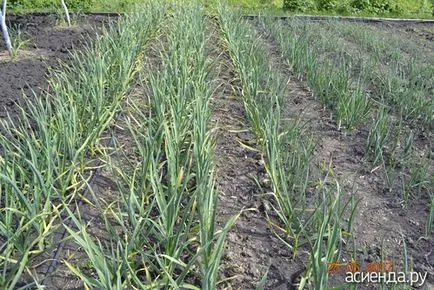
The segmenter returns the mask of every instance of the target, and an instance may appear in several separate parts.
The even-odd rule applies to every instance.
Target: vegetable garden
[[[363,269],[371,262],[392,261],[395,271],[428,273],[422,289],[434,288],[434,53],[432,24],[361,23],[267,16],[246,17],[238,10],[222,3],[209,11],[201,1],[165,2],[145,1],[132,12],[117,16],[92,15],[76,17],[71,14],[72,26],[61,26],[51,15],[10,16],[8,25],[25,36],[21,39],[11,32],[16,54],[0,53],[0,289],[412,289],[410,284],[349,284],[341,275],[330,272],[330,263],[356,263]]]

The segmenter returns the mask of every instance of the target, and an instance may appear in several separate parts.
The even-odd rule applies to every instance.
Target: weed
[[[29,42],[29,40],[22,31],[22,30],[18,28],[16,29],[11,29],[10,32],[10,36],[12,40],[12,45],[10,53],[11,60],[14,61],[16,60],[20,51],[26,47],[26,46]]]

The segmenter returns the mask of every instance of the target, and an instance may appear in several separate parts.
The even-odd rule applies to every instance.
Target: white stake
[[[61,0],[61,3],[64,9],[66,16],[69,28],[70,26],[71,28],[71,23],[68,9],[66,5],[64,0]]]
[[[5,40],[6,46],[8,51],[11,56],[12,52],[12,46],[8,31],[6,24],[6,4],[7,0],[3,0],[3,11],[0,10],[0,24],[4,40]]]

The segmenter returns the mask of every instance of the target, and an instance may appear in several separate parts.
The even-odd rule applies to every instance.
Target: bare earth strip
[[[215,61],[214,77],[219,80],[218,88],[214,93],[211,103],[212,109],[211,126],[217,127],[217,141],[215,150],[217,181],[220,194],[218,208],[218,221],[221,226],[226,220],[244,210],[235,227],[229,234],[221,268],[221,279],[226,281],[222,283],[221,288],[230,289],[255,289],[268,269],[267,282],[267,289],[289,289],[292,276],[301,269],[301,262],[295,263],[279,240],[273,235],[265,218],[264,209],[260,196],[263,191],[256,181],[261,183],[265,176],[265,169],[261,161],[261,156],[255,148],[255,136],[248,129],[248,119],[239,92],[240,88],[229,56],[219,36],[220,32],[215,21],[211,19],[207,21],[207,31],[211,36],[208,42],[211,56]]]

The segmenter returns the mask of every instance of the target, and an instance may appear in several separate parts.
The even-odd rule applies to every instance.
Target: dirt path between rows
[[[330,112],[326,112],[315,98],[309,88],[295,77],[279,52],[275,40],[268,36],[257,22],[252,23],[262,38],[264,47],[269,51],[270,61],[274,68],[281,71],[288,81],[286,87],[292,105],[288,107],[287,116],[293,118],[300,115],[302,121],[308,124],[309,130],[318,140],[314,160],[316,166],[331,163],[334,174],[346,194],[354,194],[360,201],[355,219],[355,231],[357,255],[356,260],[361,265],[361,269],[365,269],[366,263],[384,260],[390,260],[396,265],[403,265],[404,240],[413,259],[415,271],[428,272],[429,282],[425,285],[426,289],[432,289],[434,276],[434,255],[432,251],[433,243],[432,239],[419,239],[423,235],[426,222],[428,205],[422,200],[414,200],[406,211],[398,204],[393,193],[383,192],[383,182],[379,171],[372,172],[369,164],[364,160],[366,140],[369,132],[369,126],[364,126],[352,132],[345,132],[339,131],[336,122],[330,118]],[[349,244],[342,258],[348,260],[352,255],[352,245]],[[376,285],[364,285],[362,289],[376,289]]]
[[[219,289],[255,289],[268,270],[266,289],[291,289],[291,278],[302,269],[301,261],[294,261],[286,249],[270,230],[265,218],[264,207],[261,197],[262,190],[266,189],[266,185],[262,184],[263,189],[259,187],[256,181],[261,182],[267,176],[259,153],[255,148],[255,137],[249,129],[248,118],[240,94],[241,89],[228,53],[222,41],[216,21],[211,19],[207,21],[207,31],[211,36],[208,42],[210,52],[216,63],[213,77],[218,80],[218,88],[215,92],[211,102],[212,110],[211,125],[218,128],[215,152],[216,173],[219,192],[218,217],[218,222],[220,226],[231,217],[244,210],[235,227],[230,232],[227,238],[225,253],[222,259],[220,280],[227,280],[219,286]],[[249,149],[240,143],[254,148]]]

